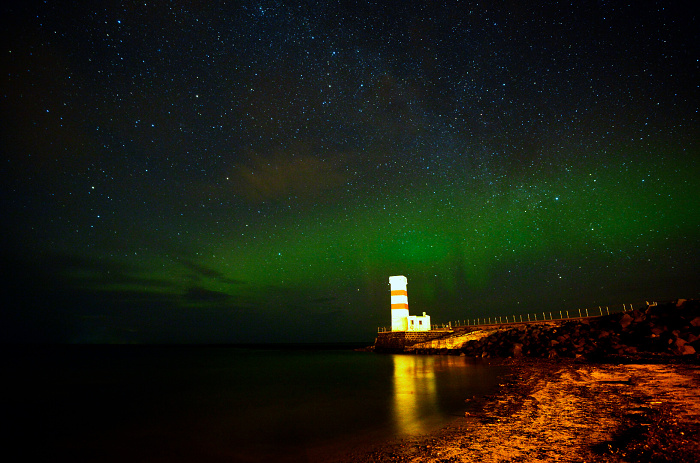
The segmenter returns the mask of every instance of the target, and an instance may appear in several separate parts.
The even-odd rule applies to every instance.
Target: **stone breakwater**
[[[655,358],[683,356],[688,359],[697,358],[700,351],[700,300],[679,300],[675,302],[648,306],[643,310],[636,310],[599,317],[583,319],[553,321],[525,324],[504,325],[486,330],[474,330],[470,326],[444,337],[404,347],[403,352],[422,354],[448,354],[484,358],[530,357],[537,358],[576,358],[593,359],[614,356],[625,356]]]

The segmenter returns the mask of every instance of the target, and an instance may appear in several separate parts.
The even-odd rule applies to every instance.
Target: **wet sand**
[[[504,381],[498,393],[492,396],[469,399],[470,412],[434,434],[389,442],[375,448],[346,455],[342,461],[367,462],[532,462],[538,461],[585,462],[638,462],[661,461],[700,462],[700,399],[700,367],[696,364],[611,363],[605,364],[524,359],[510,362],[513,371]]]

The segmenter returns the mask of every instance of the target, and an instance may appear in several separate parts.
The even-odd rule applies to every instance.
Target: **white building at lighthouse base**
[[[430,331],[430,316],[423,312],[422,316],[409,315],[406,319],[407,323],[407,327],[406,331]]]

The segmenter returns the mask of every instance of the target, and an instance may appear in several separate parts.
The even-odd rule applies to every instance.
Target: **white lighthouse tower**
[[[391,287],[391,309],[392,331],[406,331],[408,327],[407,322],[409,315],[407,292],[407,280],[405,276],[391,276],[389,280]]]
[[[423,311],[423,316],[409,316],[407,293],[407,278],[404,276],[391,276],[389,280],[391,287],[391,309],[392,331],[429,331],[431,327],[430,324],[430,317]]]

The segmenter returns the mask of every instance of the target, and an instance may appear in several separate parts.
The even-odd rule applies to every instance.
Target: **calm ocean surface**
[[[323,461],[354,448],[366,447],[391,438],[425,433],[438,429],[467,410],[463,399],[493,392],[506,369],[452,356],[384,355],[341,350],[248,349],[227,347],[161,347],[85,346],[78,347],[6,348],[3,369],[10,374],[3,387],[3,414],[12,427],[9,447],[17,446],[24,460],[67,458],[73,461],[142,462],[248,462]]]

